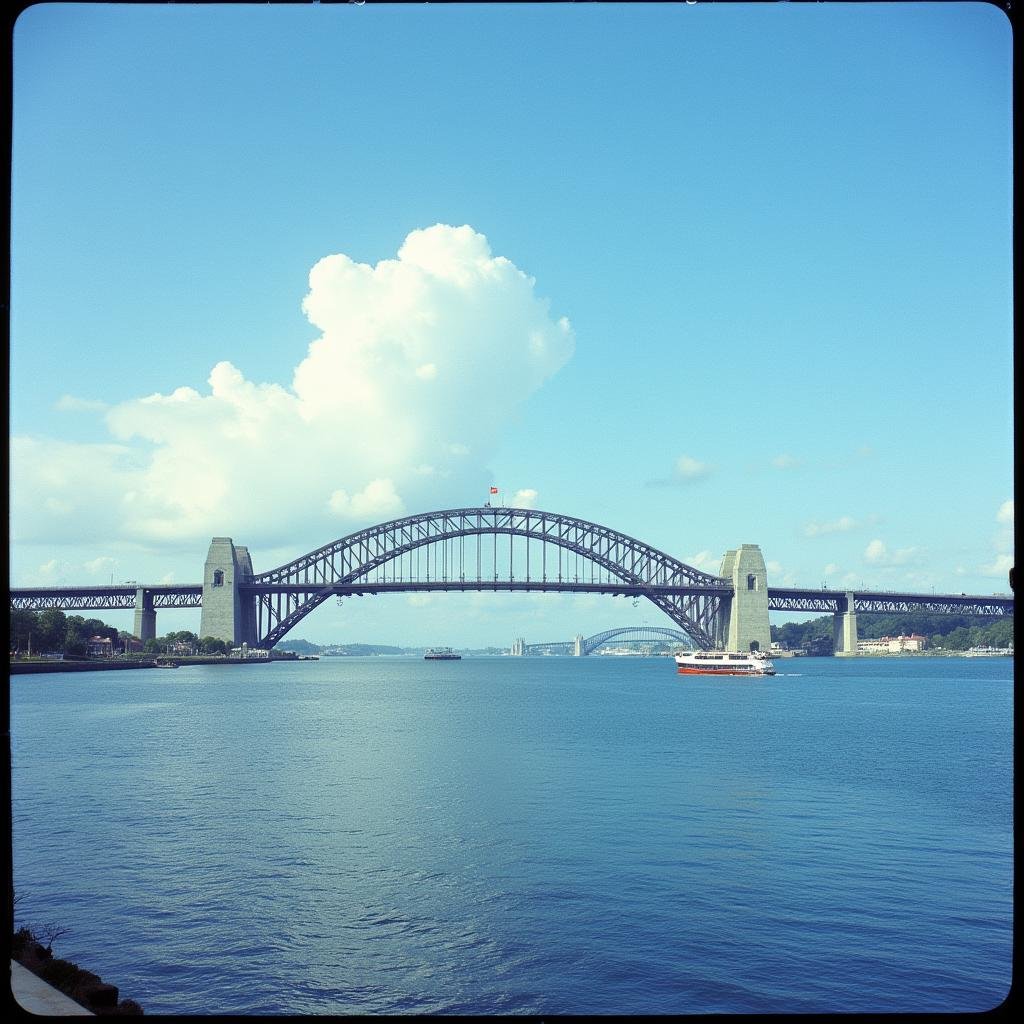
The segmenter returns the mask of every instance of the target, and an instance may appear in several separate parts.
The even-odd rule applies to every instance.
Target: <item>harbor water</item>
[[[1013,661],[1008,658],[788,659],[773,678],[678,677],[670,658],[584,658],[350,658],[152,671],[17,676],[11,679],[13,849],[18,922],[67,928],[54,953],[102,976],[151,1014],[411,1014],[956,1012],[992,1009],[1007,995],[1011,976]]]

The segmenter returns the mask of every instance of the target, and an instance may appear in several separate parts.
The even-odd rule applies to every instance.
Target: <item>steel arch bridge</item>
[[[239,583],[239,598],[252,600],[248,631],[257,645],[270,648],[330,596],[429,590],[499,590],[604,593],[647,598],[699,646],[708,649],[721,642],[725,609],[734,594],[731,581],[699,571],[635,538],[575,517],[534,510],[487,507],[430,512],[392,520],[346,536],[266,573],[256,574]]]
[[[691,637],[682,631],[667,628],[642,625],[621,627],[605,631],[583,639],[581,645],[581,653],[588,656],[610,641],[616,639],[623,639],[639,641],[665,642],[667,640],[677,644],[693,645]],[[525,655],[542,649],[562,651],[569,654],[574,648],[574,641],[556,641],[558,642],[527,644],[522,647]]]

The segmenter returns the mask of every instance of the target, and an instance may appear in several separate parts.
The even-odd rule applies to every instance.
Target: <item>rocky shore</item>
[[[11,957],[27,969],[89,1011],[97,1015],[142,1015],[144,1011],[140,1005],[131,999],[119,1000],[119,991],[116,986],[103,982],[99,976],[69,961],[53,957],[52,950],[38,941],[29,928],[22,927],[15,934],[12,941]]]

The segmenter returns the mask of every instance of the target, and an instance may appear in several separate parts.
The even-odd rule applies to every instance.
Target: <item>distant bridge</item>
[[[644,598],[656,606],[696,647],[742,649],[769,647],[768,610],[833,612],[837,623],[837,651],[856,649],[856,612],[913,610],[998,617],[1013,613],[1013,597],[768,587],[763,558],[754,544],[725,553],[722,576],[705,573],[643,542],[606,527],[573,517],[540,511],[485,506],[424,513],[393,520],[353,533],[268,572],[254,574],[248,550],[224,536],[211,541],[202,584],[174,585],[126,583],[114,586],[10,589],[10,607],[32,609],[135,609],[135,635],[145,640],[154,636],[157,609],[202,607],[200,634],[269,649],[329,597],[429,591],[518,591],[603,594]]]
[[[643,625],[621,627],[605,631],[586,638],[579,634],[574,640],[527,644],[522,640],[518,640],[513,643],[511,653],[515,655],[536,655],[545,652],[565,655],[574,654],[584,656],[589,655],[613,640],[624,640],[634,642],[659,643],[663,644],[667,642],[680,646],[692,647],[692,640],[687,634],[678,630]]]

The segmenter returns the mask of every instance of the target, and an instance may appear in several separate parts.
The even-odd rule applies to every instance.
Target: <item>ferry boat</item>
[[[675,655],[678,674],[765,676],[775,674],[774,664],[764,653],[757,651],[742,653],[722,651],[690,651]]]
[[[438,648],[431,648],[427,650],[424,656],[424,660],[461,660],[461,655],[453,652],[452,648],[448,647],[442,647]]]

